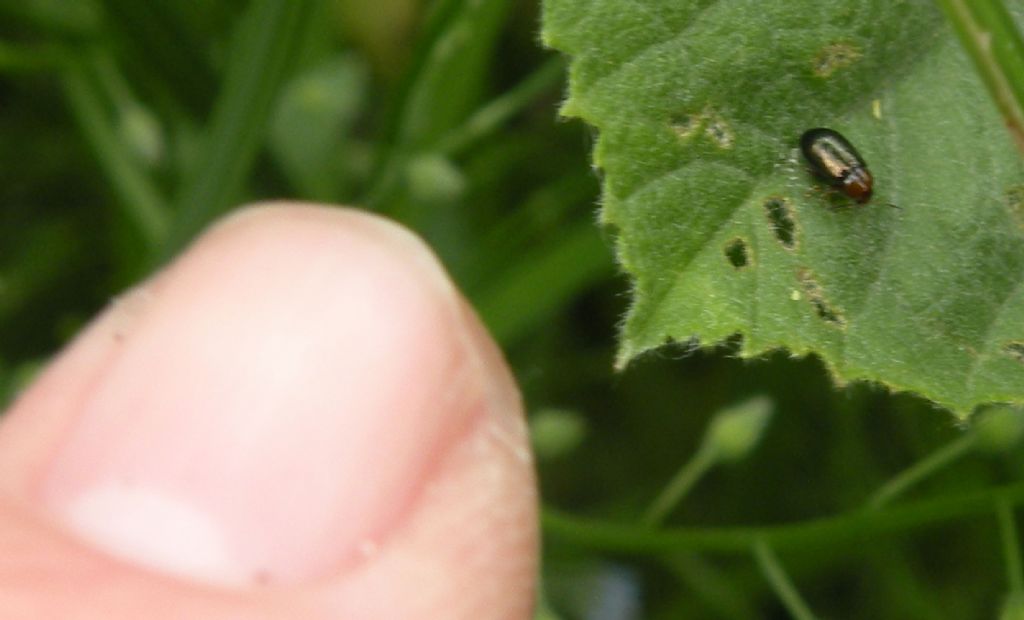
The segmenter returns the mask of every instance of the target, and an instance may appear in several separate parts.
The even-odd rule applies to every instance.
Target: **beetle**
[[[831,186],[837,188],[858,203],[865,204],[871,199],[873,188],[873,178],[864,160],[848,140],[839,133],[831,129],[818,127],[807,130],[800,136],[800,149],[809,164],[814,175]]]

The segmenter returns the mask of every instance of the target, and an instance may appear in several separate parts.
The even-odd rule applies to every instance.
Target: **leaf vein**
[[[988,359],[988,354],[992,347],[993,333],[995,327],[999,322],[1003,314],[1010,305],[1010,301],[1016,297],[1024,284],[1024,269],[1020,269],[1016,274],[1014,279],[1015,283],[998,303],[996,311],[992,314],[980,340],[982,346],[981,350],[975,353],[967,369],[965,377],[965,384],[968,394],[973,394],[975,380],[983,359]]]
[[[665,299],[674,289],[696,259],[719,235],[724,228],[733,221],[733,216],[745,203],[754,190],[754,186],[752,183],[746,195],[742,200],[737,201],[736,206],[731,209],[714,228],[703,243],[700,243],[678,268],[673,276],[671,283],[656,294],[652,293],[653,300],[651,306],[657,309],[663,305]]]

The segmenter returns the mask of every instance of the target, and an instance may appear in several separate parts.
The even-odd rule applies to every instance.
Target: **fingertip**
[[[215,226],[163,272],[101,318],[63,354],[15,406],[0,430],[0,477],[0,489],[32,498],[88,543],[127,562],[205,582],[247,587],[270,581],[324,610],[367,617],[528,618],[537,560],[536,493],[519,395],[500,354],[427,247],[408,231],[384,219],[357,211],[278,203],[241,210]]]

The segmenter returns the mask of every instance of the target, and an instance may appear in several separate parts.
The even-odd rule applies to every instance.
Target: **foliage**
[[[1022,502],[1019,409],[996,405],[975,426],[955,424],[933,401],[963,413],[976,402],[1019,399],[1019,310],[1021,165],[992,105],[939,11],[922,2],[812,2],[548,0],[544,38],[571,55],[571,91],[562,108],[597,126],[596,146],[583,123],[557,121],[564,60],[537,46],[538,3],[503,0],[231,0],[214,4],[168,0],[0,0],[0,395],[6,401],[109,299],[167,259],[213,218],[245,201],[283,197],[360,205],[403,221],[429,240],[507,352],[531,411],[545,505],[544,618],[573,618],[617,611],[620,618],[751,618],[796,613],[885,618],[975,617],[1017,613],[1022,588],[1013,508]],[[816,190],[792,151],[795,135],[812,124],[834,125],[854,141],[877,176],[877,198],[863,209]],[[673,337],[710,344],[742,332],[716,349],[651,354],[616,375],[615,329],[628,308],[620,361]],[[872,383],[835,387],[832,377],[868,379],[926,395],[891,394]],[[611,257],[613,244],[635,287],[632,302]],[[665,505],[647,524],[640,518],[667,489]],[[600,201],[604,228],[594,225],[592,208]],[[664,38],[692,21],[684,37]],[[615,71],[609,63],[639,54]]]
[[[979,402],[1024,402],[1024,360],[1017,349],[1024,338],[1024,235],[1017,196],[1024,181],[1022,162],[992,103],[938,8],[927,0],[896,3],[882,1],[755,4],[741,1],[645,3],[645,10],[628,11],[634,2],[601,1],[589,3],[553,0],[547,6],[545,40],[573,55],[571,89],[562,112],[586,119],[601,131],[594,158],[605,173],[602,220],[617,227],[619,260],[634,279],[634,299],[622,333],[621,363],[670,339],[711,344],[742,334],[741,356],[752,357],[778,347],[820,354],[840,382],[868,378],[899,390],[914,390],[965,417]],[[853,138],[877,179],[874,202],[865,207],[815,191],[793,148],[802,130],[828,125]]]

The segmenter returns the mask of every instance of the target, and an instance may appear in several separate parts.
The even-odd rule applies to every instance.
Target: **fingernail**
[[[118,339],[117,347],[55,451],[40,485],[43,501],[78,537],[123,560],[200,581],[236,586],[258,583],[299,583],[336,573],[364,561],[364,549],[380,548],[416,500],[433,467],[474,416],[487,409],[487,390],[468,358],[454,291],[438,264],[411,235],[367,216],[335,211],[290,208],[250,212],[216,228],[147,287],[125,328],[88,337]]]

